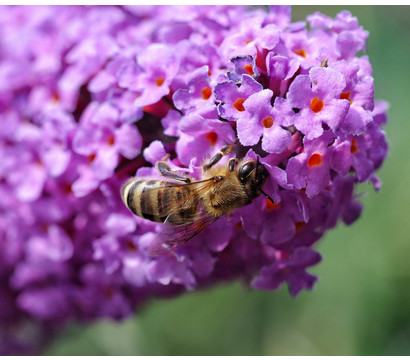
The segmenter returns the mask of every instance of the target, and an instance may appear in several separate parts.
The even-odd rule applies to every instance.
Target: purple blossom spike
[[[377,191],[382,184],[376,173],[386,159],[388,144],[382,126],[387,122],[388,103],[374,100],[374,82],[370,58],[357,52],[365,52],[368,33],[351,13],[344,10],[333,19],[317,12],[307,17],[306,21],[292,22],[290,6],[250,7],[238,6],[121,6],[37,7],[15,6],[2,8],[0,15],[1,40],[0,77],[0,278],[0,355],[37,355],[55,333],[74,321],[91,322],[104,318],[125,319],[140,309],[149,299],[175,296],[239,278],[256,290],[275,290],[287,285],[292,296],[313,288],[318,276],[309,273],[322,257],[313,247],[327,231],[341,220],[349,226],[358,219],[363,208],[355,191],[359,182],[371,182]],[[177,182],[159,174],[154,165],[163,158],[172,170],[194,182],[203,178],[203,165],[223,148],[236,141],[236,145],[212,170],[227,167],[230,157],[256,161],[268,174],[260,194],[249,204],[217,219],[205,213],[213,224],[173,251],[156,257],[149,250],[172,231],[163,224],[133,215],[121,199],[120,188],[131,177]],[[201,221],[189,225],[202,227]]]

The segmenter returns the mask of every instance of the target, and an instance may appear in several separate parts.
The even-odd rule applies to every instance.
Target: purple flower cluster
[[[320,254],[311,248],[340,218],[349,225],[359,217],[361,207],[354,194],[355,183],[372,181],[377,190],[381,183],[375,175],[387,154],[387,143],[381,126],[386,122],[387,103],[375,102],[371,64],[367,56],[357,54],[364,51],[368,34],[348,11],[341,12],[333,19],[316,12],[304,22],[291,23],[290,8],[286,6],[252,9],[243,6],[181,7],[123,6],[95,6],[26,7],[3,7],[0,15],[0,89],[0,248],[0,353],[15,354],[36,351],[56,329],[69,320],[91,320],[103,317],[119,319],[129,316],[148,298],[170,296],[220,282],[241,278],[255,289],[274,290],[287,283],[293,297],[303,289],[312,289],[317,277],[305,270],[320,261]],[[171,166],[198,179],[203,161],[236,138],[246,158],[259,158],[270,174],[264,188],[275,202],[260,196],[252,203],[217,221],[185,245],[166,255],[149,256],[148,247],[164,225],[134,217],[122,203],[119,188],[130,175],[159,177],[152,165],[169,153]]]

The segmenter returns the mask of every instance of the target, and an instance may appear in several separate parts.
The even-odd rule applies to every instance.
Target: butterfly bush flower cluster
[[[381,184],[375,173],[387,155],[387,143],[381,126],[386,122],[387,103],[375,100],[371,63],[364,53],[368,34],[347,10],[332,18],[316,12],[302,22],[292,22],[289,6],[252,8],[227,6],[195,7],[110,6],[24,7],[3,7],[0,13],[0,152],[0,353],[13,354],[37,351],[68,320],[89,321],[105,317],[119,319],[129,316],[150,298],[171,296],[224,281],[241,279],[255,289],[276,290],[286,283],[293,297],[304,289],[312,289],[317,278],[308,269],[320,261],[320,254],[311,247],[341,219],[348,225],[358,219],[362,208],[355,195],[355,184],[371,181],[377,190]],[[147,250],[164,225],[137,218],[121,202],[120,187],[130,175],[158,177],[153,165],[169,153],[169,167],[199,179],[202,162],[236,139],[245,158],[258,158],[270,174],[263,189],[274,202],[261,195],[252,203],[219,220],[183,246],[163,256],[151,256]]]

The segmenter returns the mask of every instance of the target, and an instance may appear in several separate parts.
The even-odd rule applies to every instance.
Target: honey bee
[[[156,168],[163,177],[173,181],[144,178],[132,178],[123,184],[121,191],[122,198],[126,206],[137,216],[156,222],[161,222],[167,225],[151,245],[148,251],[153,255],[160,255],[172,251],[189,240],[224,215],[228,214],[239,208],[248,204],[262,193],[273,202],[271,198],[261,189],[267,179],[268,173],[264,166],[257,160],[240,160],[231,157],[226,165],[216,165],[222,158],[232,152],[237,141],[222,148],[219,152],[203,165],[201,179],[197,180],[171,170],[165,159],[156,163]]]

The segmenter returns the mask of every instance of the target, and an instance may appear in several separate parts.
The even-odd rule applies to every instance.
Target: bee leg
[[[238,159],[236,158],[231,158],[228,163],[228,167],[231,172],[235,171],[235,168],[238,163]]]
[[[216,154],[212,157],[208,163],[203,166],[203,170],[205,171],[208,170],[217,163],[219,162],[222,157],[230,153],[236,145],[238,141],[238,139],[235,139],[233,143],[230,144],[225,146]]]
[[[174,180],[186,183],[190,183],[191,179],[180,174],[175,171],[171,170],[171,169],[168,164],[163,160],[165,159],[169,157],[165,156],[164,159],[156,163],[156,167],[162,176],[173,179]]]
[[[168,153],[161,159],[161,162],[164,162],[169,159],[171,155]]]

